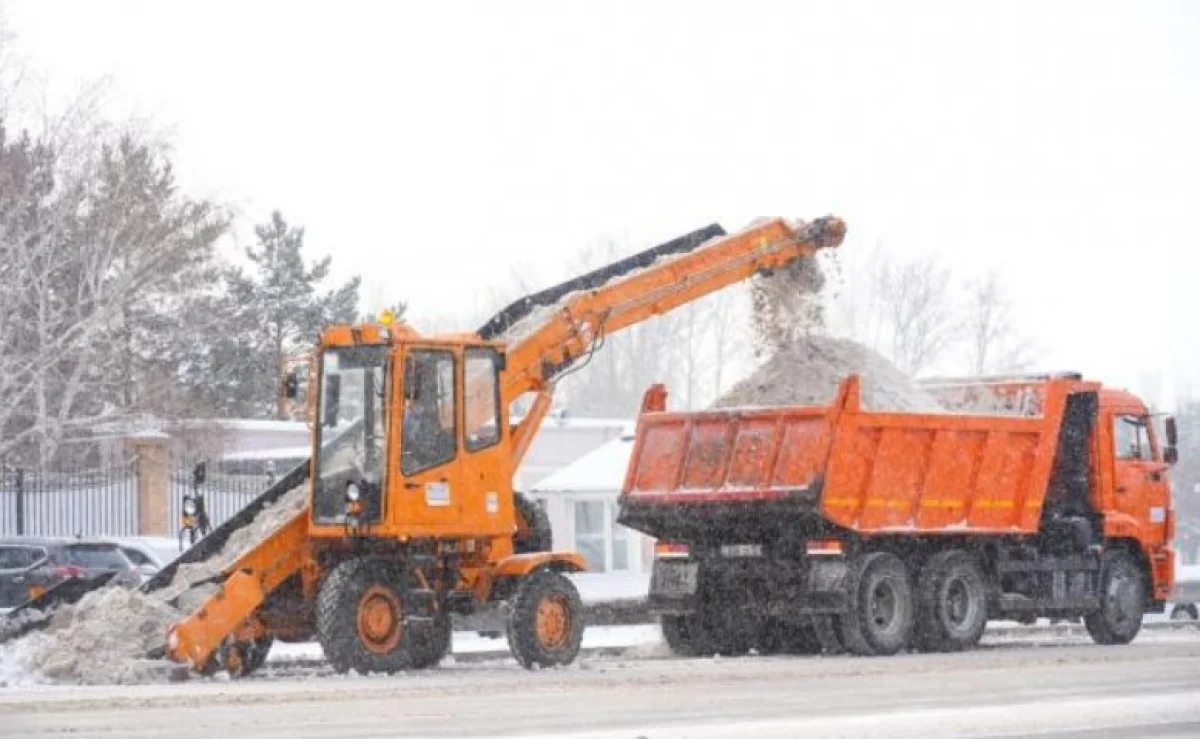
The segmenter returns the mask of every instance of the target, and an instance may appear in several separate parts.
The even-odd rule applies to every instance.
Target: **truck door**
[[[446,347],[413,347],[405,354],[400,422],[400,483],[397,493],[400,497],[401,521],[441,527],[451,526],[460,519],[462,508],[459,470],[458,426],[459,406],[455,371],[460,357],[454,349]]]
[[[1169,506],[1169,491],[1165,472],[1167,467],[1155,445],[1149,416],[1142,413],[1128,413],[1114,412],[1113,417],[1114,465],[1114,500],[1116,509],[1131,516],[1141,524],[1145,543],[1156,544],[1166,543],[1166,517]]]

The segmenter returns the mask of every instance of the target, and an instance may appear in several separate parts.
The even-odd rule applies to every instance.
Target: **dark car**
[[[141,574],[116,543],[67,538],[0,537],[0,610],[13,608],[68,578],[92,578],[109,573],[115,573],[112,583],[133,587],[139,585],[142,579]]]

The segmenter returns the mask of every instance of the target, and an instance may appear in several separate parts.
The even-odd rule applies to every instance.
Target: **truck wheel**
[[[987,624],[987,595],[984,577],[974,557],[962,550],[949,550],[938,554],[931,558],[922,569],[918,585],[918,616],[915,636],[919,648],[930,651],[956,651],[970,648],[979,643]]]
[[[414,647],[429,638],[429,629],[408,618],[408,576],[400,565],[379,560],[355,559],[342,562],[326,577],[319,590],[316,606],[317,636],[326,657],[337,672],[346,672],[352,669],[362,673],[379,672],[392,673],[414,667],[419,651]]]
[[[813,616],[813,627],[814,635],[820,647],[821,652],[827,655],[838,655],[846,652],[846,647],[841,635],[842,627],[842,619],[840,615],[832,614],[818,614]]]
[[[891,553],[873,552],[859,556],[850,564],[847,580],[850,607],[841,619],[841,630],[843,641],[850,652],[861,656],[895,654],[906,647],[911,640],[915,619],[913,589],[911,579],[902,561]]]
[[[1100,609],[1084,616],[1085,625],[1094,642],[1105,645],[1127,644],[1135,638],[1141,627],[1145,608],[1146,592],[1145,577],[1139,564],[1126,550],[1114,549],[1104,553],[1101,563],[1101,574]]]
[[[714,645],[709,632],[705,627],[699,614],[694,613],[685,615],[665,614],[660,617],[661,628],[665,640],[672,652],[678,655],[691,657],[710,656],[717,651]]]
[[[515,553],[520,554],[549,551],[553,548],[551,523],[547,513],[531,498],[520,492],[514,492],[514,505],[517,516],[517,530],[513,541]]]
[[[565,665],[572,662],[578,654],[583,631],[582,603],[576,587],[563,575],[547,570],[539,570],[523,578],[510,602],[510,611],[508,621],[508,640],[511,653],[522,666],[528,669]]]
[[[811,623],[796,623],[768,617],[761,626],[755,645],[758,652],[765,655],[774,654],[817,654],[822,650]]]

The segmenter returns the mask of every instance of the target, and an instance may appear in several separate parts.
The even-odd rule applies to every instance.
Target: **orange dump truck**
[[[991,380],[943,381],[923,387],[949,409],[944,413],[875,412],[861,408],[859,377],[847,377],[829,406],[727,409],[688,413],[665,412],[666,390],[656,385],[646,393],[621,503],[620,522],[658,539],[649,599],[672,649],[687,654],[787,651],[891,654],[904,649],[945,650],[968,648],[978,642],[989,619],[1082,618],[1096,643],[1123,645],[1137,636],[1145,612],[1161,612],[1174,584],[1173,514],[1166,471],[1177,457],[1174,419],[1166,419],[1161,440],[1144,403],[1131,394],[1066,374]],[[987,398],[989,415],[953,412],[955,408],[976,407]]]

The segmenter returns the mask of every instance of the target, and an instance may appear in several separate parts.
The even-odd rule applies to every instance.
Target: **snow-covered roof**
[[[245,461],[302,459],[309,457],[311,453],[310,447],[306,446],[277,448],[235,452],[223,455],[221,459],[225,461]]]
[[[534,492],[549,493],[592,492],[614,492],[622,489],[627,468],[633,448],[633,433],[623,433],[621,436],[606,443],[537,483],[533,488]]]

